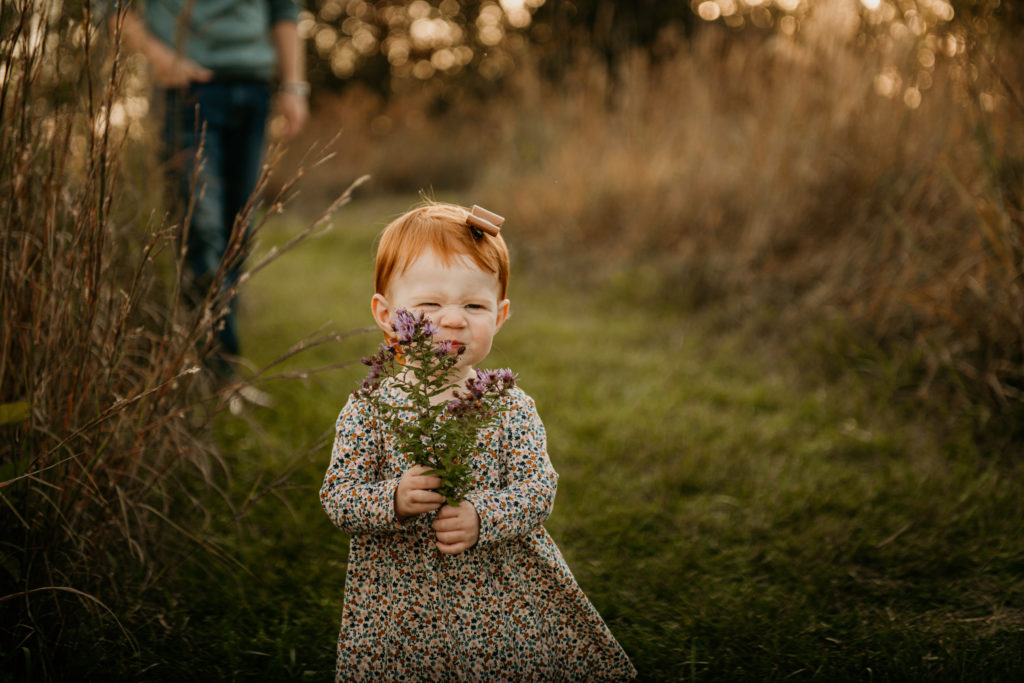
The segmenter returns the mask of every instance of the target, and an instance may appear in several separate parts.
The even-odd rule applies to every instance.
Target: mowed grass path
[[[554,513],[546,525],[582,586],[633,659],[644,680],[1007,680],[1024,668],[1024,491],[1020,466],[937,434],[925,418],[902,417],[850,373],[827,384],[801,372],[807,359],[781,356],[746,333],[674,308],[671,301],[647,301],[546,281],[513,264],[512,317],[498,336],[487,365],[513,367],[546,422],[551,460],[561,476]],[[216,564],[194,574],[203,607],[189,611],[192,639],[182,653],[197,669],[240,680],[326,680],[331,676],[335,638],[341,613],[347,540],[320,511],[317,489],[329,459],[329,437],[337,414],[364,369],[359,365],[302,379],[264,383],[277,402],[273,410],[253,407],[241,418],[224,417],[219,429],[240,486],[285,476],[286,485],[251,505],[241,526],[221,540],[249,569],[249,574]],[[416,202],[412,197],[357,200],[338,214],[334,231],[288,255],[255,277],[245,295],[241,330],[249,357],[267,363],[295,342],[325,324],[340,332],[368,326],[374,238],[386,222]],[[355,359],[374,350],[380,335],[371,332],[305,352],[286,366],[292,370]],[[262,233],[263,248],[283,242],[302,226],[287,215]],[[506,233],[515,257],[516,231],[510,222]]]

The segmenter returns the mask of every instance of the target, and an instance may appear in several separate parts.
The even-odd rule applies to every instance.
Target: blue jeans
[[[186,243],[186,265],[190,273],[184,290],[191,299],[201,301],[214,278],[225,255],[238,215],[244,208],[254,191],[259,178],[270,100],[269,84],[259,81],[215,81],[207,83],[193,83],[187,89],[166,91],[165,135],[166,153],[175,181],[175,189],[183,213],[190,197],[198,144],[202,135],[203,153],[194,196],[194,206]],[[221,353],[238,356],[240,349],[237,326],[236,302],[232,300],[218,336]],[[239,279],[244,252],[231,260],[222,283],[224,289],[234,286]],[[219,353],[214,362],[215,370],[222,374],[231,372],[227,363]],[[239,223],[238,228],[247,238],[249,225]]]

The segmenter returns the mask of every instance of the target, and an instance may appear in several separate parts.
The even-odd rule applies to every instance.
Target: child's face
[[[456,366],[459,371],[459,380],[469,376],[474,366],[485,358],[490,350],[493,337],[509,315],[509,300],[499,300],[500,292],[497,275],[480,269],[468,257],[456,256],[446,265],[432,249],[420,255],[402,274],[392,277],[384,296],[375,293],[370,307],[378,324],[387,334],[394,334],[389,321],[395,310],[402,309],[422,313],[433,321],[438,328],[437,339],[454,341],[465,348]]]

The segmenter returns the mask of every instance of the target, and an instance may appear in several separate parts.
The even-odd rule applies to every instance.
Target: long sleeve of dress
[[[331,459],[320,493],[321,503],[333,523],[349,534],[391,532],[408,530],[412,526],[411,521],[399,521],[394,510],[394,497],[399,478],[388,470],[387,457],[383,444],[379,421],[373,417],[359,399],[350,397],[338,419]]]
[[[558,477],[548,458],[545,429],[532,399],[521,392],[513,395],[507,409],[501,413],[503,435],[498,444],[502,472],[500,477],[504,484],[503,488],[477,488],[467,494],[466,499],[475,507],[480,519],[479,545],[484,545],[506,541],[529,533],[540,527],[550,515],[553,507]]]

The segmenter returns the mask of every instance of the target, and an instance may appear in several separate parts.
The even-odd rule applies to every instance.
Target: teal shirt
[[[276,54],[269,36],[269,28],[280,21],[297,21],[298,9],[296,0],[147,0],[139,8],[150,31],[169,46],[181,51],[196,63],[213,71],[217,77],[269,79],[275,74]],[[182,8],[188,8],[190,16],[182,16]]]

